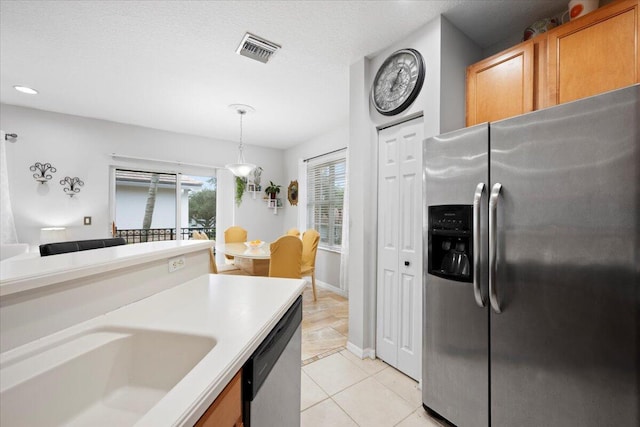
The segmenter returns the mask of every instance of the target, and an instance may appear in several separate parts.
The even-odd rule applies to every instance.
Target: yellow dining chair
[[[269,268],[269,277],[297,278],[301,278],[302,243],[300,239],[294,236],[285,236],[279,238],[270,245],[271,254]]]
[[[217,264],[216,264],[214,252],[213,248],[211,248],[210,252],[209,250],[210,262],[210,273],[213,274],[218,274]]]
[[[288,230],[287,229],[286,235],[298,237],[300,237],[300,231],[296,228],[292,228]]]
[[[302,265],[301,276],[311,276],[312,282],[312,288],[314,300],[315,302],[317,300],[315,278],[315,263],[318,245],[320,239],[320,235],[315,229],[309,229],[303,234],[302,241]]]
[[[217,264],[216,263],[215,259],[214,248],[210,248],[212,249],[209,251],[210,261],[210,273],[213,274],[218,274]],[[192,239],[195,240],[209,240],[208,236],[204,233],[200,232],[196,230],[192,232]]]
[[[247,231],[241,227],[237,226],[233,226],[228,228],[224,231],[224,240],[225,244],[228,243],[241,243],[247,241]],[[225,254],[225,256],[228,260],[232,260],[235,258]]]
[[[193,239],[200,240],[210,240],[208,235],[206,233],[202,232],[194,231],[193,234]]]
[[[217,274],[240,275],[244,274],[239,268],[234,265],[223,265],[219,269],[215,260],[215,255],[214,248],[211,248],[210,253],[210,274]],[[209,240],[208,236],[202,232],[194,231],[192,234],[192,238],[195,240]]]

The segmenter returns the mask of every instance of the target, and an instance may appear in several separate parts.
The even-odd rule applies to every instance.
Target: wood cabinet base
[[[243,427],[242,412],[241,377],[241,371],[239,371],[194,426],[199,427]]]

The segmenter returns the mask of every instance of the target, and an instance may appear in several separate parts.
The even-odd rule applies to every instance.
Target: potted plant
[[[275,199],[277,194],[279,194],[281,185],[277,185],[270,181],[270,184],[265,190],[270,199]]]
[[[242,201],[242,197],[246,189],[247,183],[247,179],[245,178],[239,177],[235,177],[236,186],[235,193],[235,200],[236,204],[238,207],[240,206]]]
[[[263,170],[263,168],[258,166],[254,169],[252,173],[253,175],[253,182],[255,185],[255,191],[261,191],[261,185],[260,187],[261,179],[261,174]]]

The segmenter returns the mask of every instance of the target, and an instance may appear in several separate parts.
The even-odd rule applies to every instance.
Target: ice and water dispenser
[[[473,272],[472,205],[438,205],[428,207],[429,218],[428,233],[428,273],[447,279],[466,282],[472,282]]]

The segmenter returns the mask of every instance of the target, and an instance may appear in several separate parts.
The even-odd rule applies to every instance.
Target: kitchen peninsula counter
[[[38,255],[6,259],[0,262],[0,296],[9,295],[15,293],[115,270],[210,248],[214,245],[215,241],[191,240],[162,241],[133,244],[81,251],[42,257]]]
[[[118,246],[40,257],[35,254],[7,259],[0,262],[0,353],[137,301],[210,272],[210,254],[214,241],[189,240],[151,242]]]
[[[20,368],[20,363],[27,363],[30,357],[40,357],[58,345],[65,345],[77,337],[92,331],[117,330],[159,331],[163,333],[169,333],[210,338],[213,346],[195,366],[135,424],[141,426],[176,425],[193,425],[220,393],[299,296],[304,288],[304,280],[222,275],[204,275],[144,299],[3,353],[0,358],[2,369],[2,392],[20,382],[20,375],[27,375]],[[38,411],[37,402],[25,402],[25,408]]]

